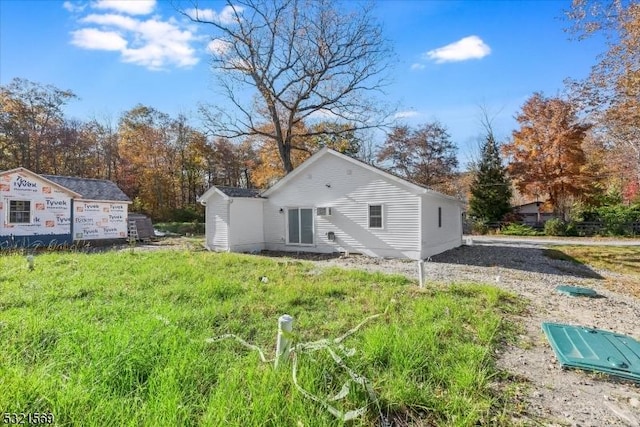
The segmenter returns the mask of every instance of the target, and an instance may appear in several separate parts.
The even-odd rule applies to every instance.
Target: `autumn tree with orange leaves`
[[[0,170],[18,167],[25,167],[37,173],[59,173],[55,166],[55,161],[60,151],[59,143],[60,139],[69,140],[74,131],[78,131],[78,124],[66,123],[66,129],[62,129],[65,125],[63,108],[68,102],[78,98],[71,90],[63,90],[51,85],[47,85],[20,78],[14,78],[10,83],[0,86]]]
[[[197,209],[196,197],[204,192],[210,183],[204,182],[207,172],[212,169],[211,162],[215,163],[215,171],[224,171],[223,179],[233,179],[232,172],[227,172],[230,168],[229,163],[234,161],[235,157],[216,152],[221,147],[208,145],[206,138],[202,133],[189,126],[185,117],[181,116],[176,119],[151,107],[138,105],[124,113],[120,119],[118,131],[118,155],[120,159],[118,165],[116,182],[120,187],[134,202],[134,209],[150,215],[153,219],[166,220],[178,212],[187,209]],[[222,184],[238,185],[236,181],[223,181]]]
[[[260,144],[257,153],[257,164],[252,172],[251,181],[252,185],[258,188],[267,188],[274,184],[280,179],[286,175],[286,172],[282,165],[282,161],[278,153],[277,146],[275,142],[271,139],[267,139]],[[291,152],[291,161],[294,168],[298,166],[311,156],[310,151],[295,150]]]
[[[547,98],[542,93],[536,93],[526,101],[516,119],[521,128],[513,132],[511,142],[503,146],[503,151],[509,162],[507,169],[516,186],[521,193],[547,200],[556,213],[566,217],[573,198],[578,198],[589,184],[588,180],[584,173],[586,158],[582,144],[591,125],[579,122],[575,106],[564,100],[555,97]]]
[[[294,135],[292,139],[295,147],[291,152],[291,162],[294,168],[299,165],[322,148],[327,147],[342,153],[353,156],[357,154],[360,148],[361,140],[349,123],[338,124],[331,122],[323,121],[307,127],[301,122],[293,128]],[[256,148],[257,161],[253,168],[251,176],[251,184],[258,188],[267,188],[286,175],[286,169],[278,150],[276,142],[266,136],[248,138],[245,142]],[[266,125],[260,128],[269,133],[270,125]]]
[[[604,37],[608,46],[607,51],[598,56],[598,61],[593,67],[588,77],[584,80],[571,82],[572,95],[581,103],[593,122],[597,135],[605,140],[617,152],[611,154],[624,157],[627,167],[623,174],[629,191],[640,186],[640,3],[636,0],[573,0],[567,15],[572,24],[569,30],[581,40],[595,35]],[[610,165],[620,169],[618,163],[611,162]]]

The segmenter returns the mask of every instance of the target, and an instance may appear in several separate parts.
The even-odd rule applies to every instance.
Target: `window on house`
[[[369,228],[383,228],[383,218],[382,216],[383,212],[382,205],[369,205]]]
[[[293,244],[313,244],[313,209],[309,208],[288,208],[288,243]]]
[[[30,201],[20,200],[10,200],[9,203],[9,223],[16,224],[29,224],[31,221],[31,214]]]
[[[438,227],[442,227],[442,208],[440,207],[438,207]]]

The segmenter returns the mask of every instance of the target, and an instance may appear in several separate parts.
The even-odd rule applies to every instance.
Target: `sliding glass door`
[[[313,208],[288,208],[288,222],[287,229],[288,233],[287,240],[288,244],[313,244]]]

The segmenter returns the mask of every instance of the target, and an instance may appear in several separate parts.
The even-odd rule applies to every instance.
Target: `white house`
[[[556,217],[552,210],[548,209],[543,202],[536,201],[538,202],[532,202],[513,207],[513,212],[521,216],[524,224],[529,225],[533,225],[543,223],[548,220]]]
[[[327,253],[342,252],[359,253],[374,257],[422,259],[461,245],[462,241],[462,204],[459,200],[412,183],[328,148],[323,148],[270,188],[261,193],[256,190],[212,186],[199,200],[206,208],[206,245],[209,250],[240,252],[268,250]]]

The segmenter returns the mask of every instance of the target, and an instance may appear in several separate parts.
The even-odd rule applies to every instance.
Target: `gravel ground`
[[[558,322],[609,330],[628,335],[640,340],[640,301],[635,297],[609,291],[605,285],[620,276],[568,262],[545,257],[539,244],[527,245],[503,244],[499,242],[461,247],[436,256],[425,264],[426,280],[439,283],[466,282],[489,283],[522,296],[530,302],[526,315],[511,319],[523,325],[523,332],[516,345],[509,346],[500,353],[498,365],[524,384],[517,397],[523,404],[523,410],[513,424],[557,426],[640,426],[640,384],[615,380],[606,376],[575,370],[562,370],[541,328],[541,322]],[[313,261],[322,265],[404,274],[413,278],[417,278],[417,263],[398,260],[385,260],[356,256]],[[602,298],[585,298],[564,296],[553,291],[557,285],[571,285],[593,288]]]
[[[548,242],[507,239],[474,239],[473,244],[454,249],[433,257],[425,264],[426,281],[442,284],[465,282],[488,283],[522,296],[529,302],[527,313],[509,320],[522,325],[523,331],[515,345],[510,345],[498,354],[498,365],[520,384],[515,397],[521,404],[520,414],[513,421],[513,425],[558,426],[623,426],[640,427],[640,384],[577,370],[562,370],[541,328],[541,322],[565,323],[608,330],[628,335],[640,340],[640,299],[622,291],[621,283],[638,281],[633,277],[594,269],[566,261],[551,259],[543,255],[543,249]],[[400,260],[377,259],[354,255],[345,258],[305,255],[300,256],[321,266],[334,266],[405,275],[417,279],[417,263]],[[553,291],[558,284],[592,288],[600,294],[602,298],[585,298],[564,296]],[[175,245],[161,242],[139,247],[135,250],[151,250]],[[177,245],[179,249],[201,249],[201,245],[187,241]],[[291,256],[291,253],[271,253],[276,256]]]

